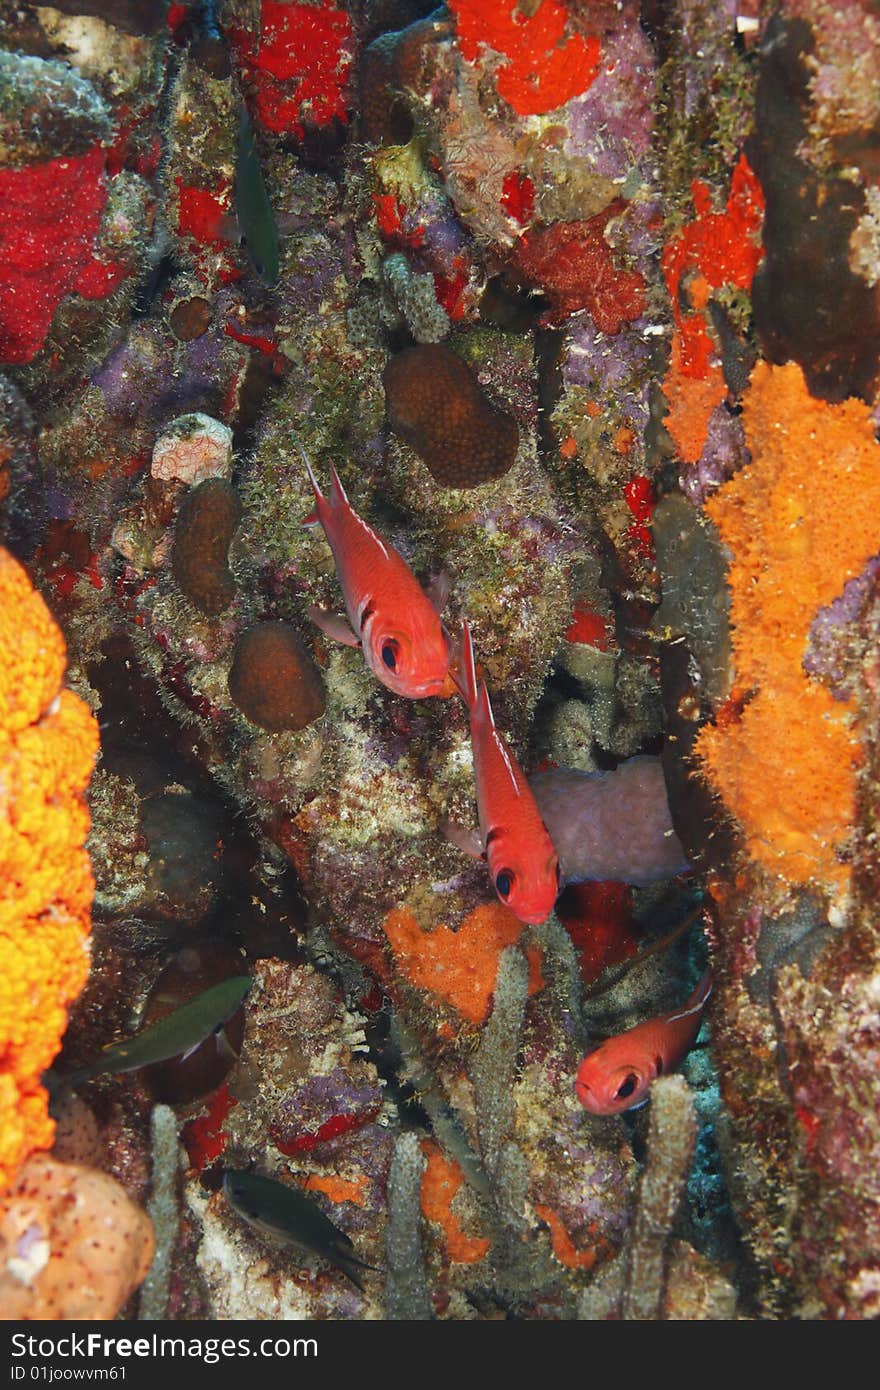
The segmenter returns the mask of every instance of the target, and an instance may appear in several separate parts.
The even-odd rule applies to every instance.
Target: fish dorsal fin
[[[357,523],[367,535],[379,548],[386,560],[390,558],[388,550],[381,538],[365,520],[347,503],[351,519]]]
[[[680,1011],[669,1016],[666,1020],[669,1024],[689,1018],[702,1011],[713,989],[713,979],[711,970],[707,970],[699,982],[692,995]]]
[[[341,500],[341,502],[350,507],[350,503],[342,483],[335,468],[335,466],[331,465],[331,476],[335,497]]]
[[[477,688],[475,662],[472,640],[468,623],[465,619],[462,623],[462,634],[460,650],[460,669],[461,681],[458,685],[459,690],[469,710],[474,708],[477,698]]]
[[[319,505],[326,500],[322,493],[307,455],[301,441],[297,438],[296,443],[306,468],[308,477],[314,493],[316,505],[303,520],[302,525],[311,526],[319,523],[320,519]]]
[[[308,456],[299,438],[295,436],[296,444],[305,465],[310,482],[317,500],[323,500],[323,495],[317,481]]]
[[[488,721],[489,733],[496,749],[499,754],[508,773],[516,796],[521,796],[521,790],[511,757],[504,740],[497,729],[489,695],[485,682],[483,680],[480,691],[480,705]]]
[[[333,489],[331,497],[331,506],[335,508],[342,507],[349,518],[361,528],[374,544],[378,546],[386,560],[390,558],[388,550],[381,538],[356,510],[352,507],[335,467],[331,465],[331,473]]]

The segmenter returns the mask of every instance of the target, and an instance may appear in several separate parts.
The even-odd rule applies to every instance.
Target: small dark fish
[[[74,1087],[99,1075],[123,1073],[173,1058],[188,1058],[212,1033],[220,1035],[224,1026],[241,1005],[253,982],[252,976],[234,976],[206,990],[158,1022],[123,1042],[109,1045],[97,1059],[61,1079],[65,1085]]]
[[[262,1234],[276,1239],[280,1238],[301,1252],[316,1254],[343,1272],[362,1291],[363,1287],[360,1271],[376,1268],[358,1259],[348,1236],[337,1227],[304,1192],[296,1186],[240,1170],[226,1170],[223,1179],[223,1192],[232,1209]]]
[[[268,287],[277,284],[279,273],[279,239],[276,219],[267,191],[256,146],[253,126],[245,105],[241,104],[235,170],[235,204],[241,237],[246,246],[255,270]]]

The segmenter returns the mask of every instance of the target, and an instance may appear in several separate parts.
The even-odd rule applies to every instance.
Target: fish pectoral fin
[[[216,1045],[218,1056],[236,1063],[240,1060],[240,1052],[236,1051],[229,1041],[224,1027],[216,1031]]]
[[[308,616],[325,634],[334,640],[350,646],[358,647],[362,644],[352,629],[347,619],[341,615],[332,613],[312,604],[308,609]]]
[[[425,593],[438,616],[442,615],[448,601],[451,590],[451,579],[444,571],[436,575],[432,575],[428,582],[424,587]]]
[[[482,838],[476,829],[470,829],[444,816],[439,825],[440,833],[450,842],[470,857],[477,858],[484,858],[484,850]]]

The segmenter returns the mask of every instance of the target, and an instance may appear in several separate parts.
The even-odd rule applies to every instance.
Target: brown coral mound
[[[452,349],[442,344],[426,344],[408,348],[391,359],[384,373],[387,417],[391,428],[415,450],[437,482],[446,487],[469,488],[502,477],[513,465],[520,436],[514,419],[489,401],[472,371]]]
[[[229,606],[235,594],[235,582],[228,566],[228,550],[241,516],[241,506],[234,488],[222,478],[210,478],[189,491],[182,501],[176,523],[172,555],[172,570],[180,589],[197,609],[207,616],[216,616]]]
[[[359,108],[362,136],[368,142],[378,144],[405,144],[411,138],[413,123],[404,101],[394,90],[393,71],[394,48],[400,36],[396,33],[382,34],[366,47],[361,57],[358,76],[360,97]]]
[[[810,396],[799,366],[774,367],[758,364],[744,400],[744,423],[753,462],[722,487],[706,507],[733,556],[729,573],[737,690],[746,700],[741,713],[702,730],[696,751],[708,775],[743,828],[751,857],[794,884],[812,881],[844,888],[850,871],[838,856],[854,822],[856,768],[862,760],[851,707],[805,673],[802,664],[811,624],[818,610],[832,602],[880,548],[880,454],[867,407],[855,399],[831,406]]]
[[[229,678],[229,693],[236,706],[254,723],[271,732],[301,729],[318,718],[325,710],[326,696],[322,678],[310,655],[291,626],[281,621],[267,621],[255,625],[242,634],[237,645]]]
[[[0,1315],[1,1319],[102,1320],[113,1318],[145,1276],[153,1257],[154,1241],[150,1220],[129,1198],[118,1182],[107,1174],[76,1164],[64,1164],[44,1154],[33,1155],[22,1169],[15,1184],[0,1202]]]

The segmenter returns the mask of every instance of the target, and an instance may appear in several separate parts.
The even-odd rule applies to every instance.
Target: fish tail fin
[[[363,1279],[364,1271],[376,1271],[378,1267],[369,1264],[356,1256],[345,1253],[335,1253],[332,1257],[332,1261],[351,1281],[360,1291],[364,1293],[364,1284]]]

